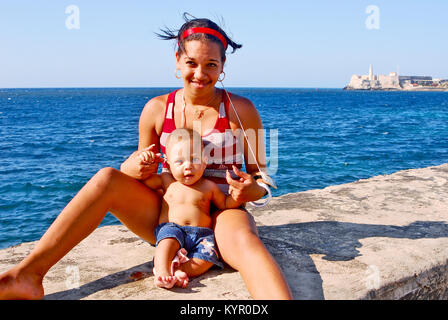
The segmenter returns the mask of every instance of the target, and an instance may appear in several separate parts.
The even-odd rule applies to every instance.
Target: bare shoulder
[[[230,96],[231,98],[233,103],[238,112],[242,112],[253,113],[259,114],[256,108],[250,99],[247,98],[233,93],[232,92]]]
[[[237,113],[242,123],[245,128],[256,127],[261,127],[261,121],[260,116],[257,109],[250,99],[233,93],[230,96]],[[236,115],[234,110],[230,104],[229,111],[229,117],[232,124],[233,129],[240,127],[237,115]]]
[[[142,116],[148,116],[152,115],[152,116],[160,114],[164,115],[165,114],[165,110],[166,102],[168,98],[168,94],[163,94],[165,95],[155,97],[149,100],[145,105],[142,112]]]
[[[158,96],[149,100],[145,105],[142,111],[140,118],[140,125],[145,127],[148,126],[154,126],[158,134],[161,133],[165,113],[166,103],[168,98],[168,94],[164,95]]]

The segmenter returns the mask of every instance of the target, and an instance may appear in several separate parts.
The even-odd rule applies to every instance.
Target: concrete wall
[[[298,193],[288,194],[275,198],[268,207],[252,211],[258,226],[260,237],[282,268],[292,289],[295,299],[447,299],[448,269],[448,163],[440,166],[402,171],[390,175],[380,176],[351,183]],[[188,288],[167,290],[155,288],[153,284],[152,263],[154,248],[134,235],[123,226],[100,227],[77,246],[48,272],[44,282],[47,299],[251,299],[239,274],[229,267],[222,271],[214,269],[191,281]],[[0,251],[0,272],[10,268],[28,254],[36,243],[32,242],[5,249]]]

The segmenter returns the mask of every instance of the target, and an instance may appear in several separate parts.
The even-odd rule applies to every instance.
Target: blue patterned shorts
[[[179,243],[181,248],[185,248],[188,252],[187,257],[192,258],[196,258],[214,263],[216,265],[222,269],[224,264],[220,261],[216,248],[214,233],[212,229],[208,228],[192,226],[181,226],[175,223],[169,222],[160,224],[156,227],[154,233],[157,240],[156,245],[162,240],[166,238],[175,238]]]

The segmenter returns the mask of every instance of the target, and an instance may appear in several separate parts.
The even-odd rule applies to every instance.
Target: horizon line
[[[168,88],[183,88],[179,86],[87,86],[83,87],[79,86],[67,86],[61,87],[43,86],[41,87],[0,87],[0,90],[7,89],[109,89],[118,88],[123,89],[127,89],[127,88],[131,89],[136,88],[142,89],[161,88],[161,89]],[[262,88],[283,89],[341,89],[341,91],[343,87],[318,87],[314,86],[310,87],[283,86],[227,86],[227,88],[236,88],[236,89],[240,88],[244,89],[245,88]],[[223,89],[218,87],[216,88]]]

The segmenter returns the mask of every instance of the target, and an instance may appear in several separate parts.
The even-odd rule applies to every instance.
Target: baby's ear
[[[208,163],[208,157],[204,155],[202,157],[202,161],[206,166]]]

